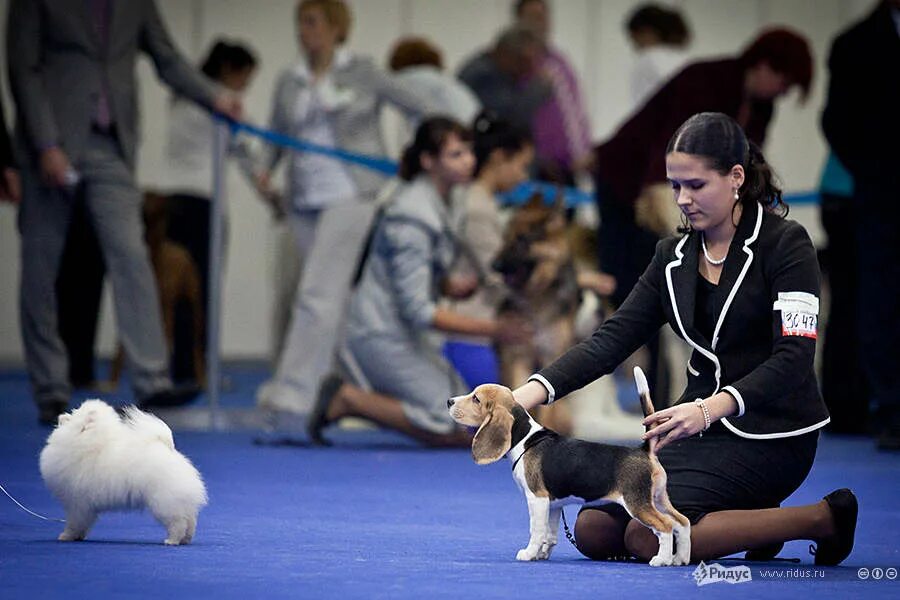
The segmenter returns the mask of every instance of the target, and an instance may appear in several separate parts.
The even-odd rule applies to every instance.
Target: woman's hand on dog
[[[645,440],[657,437],[656,451],[668,444],[677,440],[692,436],[702,431],[706,425],[702,409],[693,402],[686,402],[655,412],[644,419],[643,424],[652,428],[641,436]],[[704,400],[713,423],[724,417],[738,413],[738,405],[734,398],[727,392],[720,392]]]
[[[703,430],[705,423],[702,411],[695,403],[685,403],[655,412],[644,419],[643,424],[652,428],[641,436],[644,441],[657,437],[656,449],[658,451],[666,445],[677,440],[689,437]]]

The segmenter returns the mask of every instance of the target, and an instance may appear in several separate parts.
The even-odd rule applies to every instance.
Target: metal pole
[[[207,392],[209,404],[210,427],[215,430],[222,429],[219,402],[221,377],[220,358],[221,287],[223,258],[224,208],[226,202],[225,187],[225,154],[230,133],[227,124],[216,121],[213,137],[213,194],[210,214],[211,228],[209,255],[209,269],[207,317]]]

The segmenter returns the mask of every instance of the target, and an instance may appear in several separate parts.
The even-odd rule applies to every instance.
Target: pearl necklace
[[[709,254],[707,248],[705,241],[705,236],[701,235],[701,239],[702,249],[706,260],[711,264],[717,266],[722,265],[725,261],[727,257],[727,254],[720,259],[716,260],[712,259]]]

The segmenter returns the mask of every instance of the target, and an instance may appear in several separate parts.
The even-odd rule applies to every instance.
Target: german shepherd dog
[[[530,323],[535,333],[530,342],[518,344],[504,344],[498,348],[502,382],[509,387],[523,383],[531,374],[553,361],[569,348],[575,340],[575,318],[581,297],[562,199],[558,197],[553,204],[548,204],[542,195],[536,194],[510,218],[505,231],[503,245],[492,265],[493,269],[502,275],[510,293],[499,310],[501,316],[512,315]],[[565,403],[557,403],[541,409],[536,418],[545,426],[563,434],[571,432],[571,417]]]

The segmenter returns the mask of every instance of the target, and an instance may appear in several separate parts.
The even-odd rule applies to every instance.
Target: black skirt
[[[815,457],[819,432],[815,431],[792,437],[759,440],[740,437],[727,430],[723,424],[716,421],[702,437],[696,435],[672,443],[659,450],[659,459],[667,474],[667,489],[671,503],[695,525],[707,513],[725,510],[749,510],[777,507],[800,486],[809,474]],[[622,507],[615,503],[595,508],[627,519],[627,514]]]
[[[724,510],[760,509],[777,507],[801,485],[810,472],[817,449],[818,431],[790,437],[759,440],[740,437],[728,431],[722,423],[716,422],[701,437],[697,435],[666,445],[659,453],[659,459],[667,474],[669,496],[674,506],[694,524],[707,513]]]

